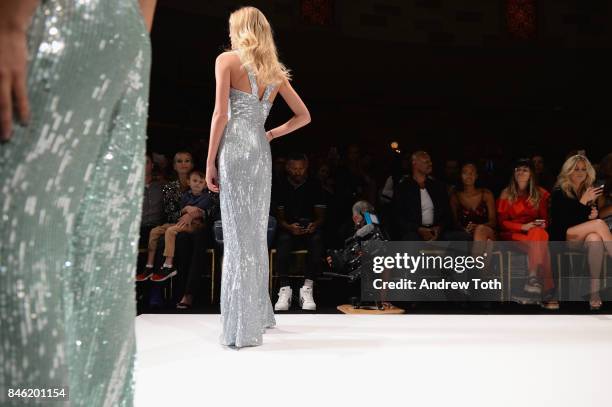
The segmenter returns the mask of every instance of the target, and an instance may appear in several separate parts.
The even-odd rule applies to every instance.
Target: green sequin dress
[[[30,54],[28,84],[32,115],[28,127],[17,127],[10,142],[0,146],[0,406],[48,404],[49,400],[8,398],[8,389],[50,389],[69,386],[69,400],[53,402],[53,406],[128,406],[133,405],[135,344],[135,303],[134,280],[142,198],[150,58],[150,41],[136,0],[43,0],[34,17],[29,32],[28,42]]]

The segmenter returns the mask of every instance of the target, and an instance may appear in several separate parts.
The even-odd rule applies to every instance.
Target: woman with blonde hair
[[[220,338],[221,344],[237,348],[261,345],[263,330],[276,324],[268,291],[268,262],[267,231],[271,186],[271,160],[270,141],[294,131],[310,122],[309,111],[289,82],[290,76],[286,67],[279,61],[270,25],[264,15],[255,7],[243,7],[232,13],[229,18],[230,50],[219,55],[215,64],[216,90],[215,106],[212,118],[206,172],[206,180],[210,190],[220,193],[221,212],[224,241],[224,251],[221,296],[221,312],[222,332]],[[265,131],[264,124],[274,100],[279,93],[295,115],[281,126]],[[218,170],[215,162],[218,157]]]
[[[533,164],[530,159],[519,159],[514,166],[514,173],[507,188],[503,190],[497,203],[497,216],[500,232],[500,239],[520,242],[517,246],[528,254],[528,280],[524,287],[525,291],[534,294],[542,294],[548,299],[554,287],[548,245],[549,236],[546,230],[548,219],[548,204],[550,194],[542,188],[537,186]],[[558,301],[546,301],[541,304],[547,309],[558,309]]]
[[[597,219],[598,213],[596,203],[603,191],[602,186],[594,187],[595,171],[588,159],[582,155],[575,155],[568,158],[563,165],[551,197],[551,235],[554,240],[576,242],[584,242],[588,255],[588,261],[591,277],[591,292],[590,305],[591,309],[600,309],[602,302],[599,294],[600,286],[600,276],[603,264],[604,248],[612,255],[612,234],[603,220]]]

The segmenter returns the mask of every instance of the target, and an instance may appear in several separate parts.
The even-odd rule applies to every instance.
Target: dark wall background
[[[440,162],[448,157],[475,157],[493,153],[513,157],[541,150],[550,162],[558,163],[570,149],[583,148],[595,162],[612,149],[610,141],[612,132],[611,89],[612,2],[601,0],[409,0],[365,1],[286,0],[249,2],[265,13],[275,30],[275,36],[282,61],[294,71],[294,86],[310,109],[313,120],[309,126],[272,144],[275,154],[297,149],[312,153],[357,141],[376,158],[384,158],[390,141],[397,139],[403,152],[423,147],[432,151],[434,160]],[[149,133],[149,149],[170,154],[180,147],[206,146],[214,99],[214,59],[228,45],[227,16],[243,3],[234,1],[160,0],[152,35],[153,59]],[[267,127],[275,126],[289,118],[291,113],[280,97],[275,102]],[[521,8],[534,11],[533,17],[520,15]],[[518,6],[519,15],[509,11]]]

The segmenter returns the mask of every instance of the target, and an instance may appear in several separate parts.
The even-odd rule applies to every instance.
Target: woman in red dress
[[[497,203],[498,220],[500,232],[500,239],[520,242],[519,246],[528,256],[528,270],[529,276],[524,288],[528,293],[549,295],[554,287],[548,244],[549,236],[546,230],[548,222],[548,207],[550,194],[544,189],[537,186],[534,177],[533,165],[529,159],[521,159],[516,164],[509,186],[503,190]],[[558,301],[548,301],[542,304],[547,308],[558,309]]]

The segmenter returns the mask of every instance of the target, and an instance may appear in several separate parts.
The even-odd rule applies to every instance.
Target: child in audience
[[[206,186],[205,175],[202,171],[196,170],[192,170],[189,175],[189,185],[190,189],[184,192],[181,201],[181,215],[189,215],[187,216],[182,216],[178,223],[174,224],[167,223],[151,230],[149,238],[147,263],[143,272],[137,276],[137,281],[145,281],[150,277],[152,281],[160,282],[176,275],[177,271],[173,263],[174,258],[176,235],[181,232],[192,233],[202,228],[204,225],[202,218],[204,211],[210,208],[213,203],[209,192]],[[165,242],[165,246],[163,255],[165,258],[163,265],[158,271],[153,272],[155,254],[158,242],[161,236],[164,236]]]

